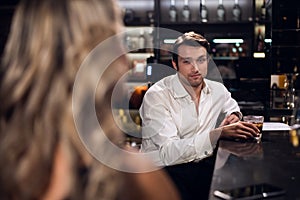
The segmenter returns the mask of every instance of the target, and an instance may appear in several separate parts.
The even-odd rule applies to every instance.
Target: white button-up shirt
[[[223,114],[227,116],[234,112],[240,112],[237,102],[232,98],[230,93],[223,84],[205,79],[205,86],[202,90],[198,109],[198,113],[195,104],[189,94],[180,82],[177,74],[164,78],[149,88],[144,97],[142,105],[140,109],[140,113],[142,120],[142,140],[141,151],[145,153],[153,159],[156,164],[160,166],[171,165],[200,160],[211,155],[215,146],[215,142],[210,141],[211,130],[215,129],[219,115]]]

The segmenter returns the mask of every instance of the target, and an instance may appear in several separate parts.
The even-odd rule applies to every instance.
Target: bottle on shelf
[[[189,22],[191,19],[191,11],[189,5],[189,0],[184,0],[184,6],[182,12],[182,18],[184,22]]]
[[[133,22],[135,17],[135,12],[131,9],[126,8],[124,12],[126,13],[124,13],[124,17],[123,19],[125,24],[129,24]]]
[[[223,0],[219,0],[219,3],[217,9],[217,17],[218,21],[225,21],[225,15],[226,13],[225,8],[223,4]]]
[[[261,14],[260,17],[261,20],[266,20],[266,7],[265,0],[263,0],[263,3],[260,9],[261,12],[259,13]]]
[[[233,16],[233,20],[236,21],[241,21],[241,17],[242,13],[241,7],[239,5],[239,1],[237,0],[235,0],[234,6],[232,12]]]
[[[205,23],[208,22],[208,10],[206,6],[205,0],[201,0],[200,3],[200,16],[201,22]]]
[[[286,78],[284,82],[285,91],[284,98],[284,104],[285,108],[292,109],[294,108],[295,100],[295,90],[294,85],[293,74],[289,73],[290,74],[286,74]]]
[[[149,29],[148,32],[148,38],[146,40],[146,52],[149,53],[153,53],[154,50],[153,49],[154,44],[153,43],[153,36],[154,38],[153,33],[153,29]]]
[[[270,101],[270,108],[276,108],[275,98],[278,97],[278,87],[276,83],[273,83],[271,87],[271,91],[269,92],[271,92]]]
[[[132,44],[131,37],[128,35],[126,35],[125,40],[125,45],[130,51],[132,48]]]
[[[177,10],[177,9],[175,5],[175,0],[171,0],[171,4],[169,10],[169,14],[170,22],[177,22],[178,17]]]
[[[144,31],[142,30],[141,29],[140,34],[138,38],[138,45],[139,51],[144,51],[145,45],[146,39],[145,41]]]
[[[147,11],[147,19],[149,24],[150,22],[150,26],[153,26],[154,24],[154,20],[155,22],[154,18],[155,16],[154,15],[154,11],[150,10],[152,11]]]
[[[256,41],[256,51],[259,52],[263,52],[264,50],[264,37],[263,37],[261,29],[259,27]]]

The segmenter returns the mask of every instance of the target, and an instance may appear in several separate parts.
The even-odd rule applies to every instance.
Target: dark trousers
[[[212,178],[213,174],[215,159],[215,154],[214,156],[204,159],[198,162],[193,162],[182,164],[172,166],[168,166],[164,168],[170,176],[173,181],[177,187],[178,190],[183,200],[207,200],[209,195]]]

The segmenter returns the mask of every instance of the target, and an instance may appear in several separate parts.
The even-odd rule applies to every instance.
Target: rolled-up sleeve
[[[223,112],[226,113],[226,117],[227,116],[233,113],[234,113],[238,115],[241,120],[242,117],[242,112],[241,114],[240,109],[237,102],[231,97],[231,93],[227,90],[225,86],[222,85],[224,92],[224,97]]]

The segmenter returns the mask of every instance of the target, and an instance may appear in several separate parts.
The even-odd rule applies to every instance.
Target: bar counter
[[[269,183],[282,188],[287,192],[284,196],[273,197],[272,199],[286,199],[290,200],[295,199],[300,199],[300,151],[299,140],[300,136],[296,129],[291,131],[263,131],[263,134],[261,143],[243,142],[220,140],[210,189],[209,195],[209,199],[213,200],[218,198],[213,195],[213,192],[218,189],[231,189],[254,184],[265,183]]]

